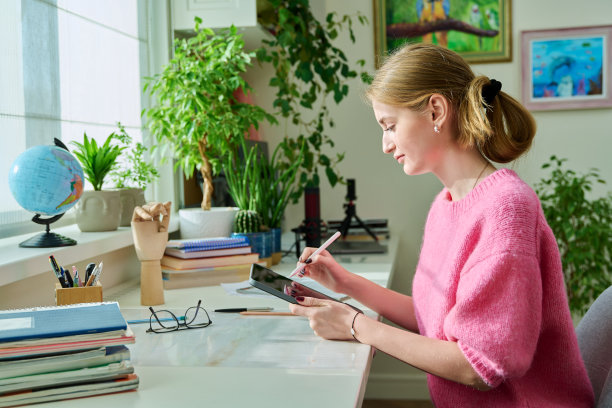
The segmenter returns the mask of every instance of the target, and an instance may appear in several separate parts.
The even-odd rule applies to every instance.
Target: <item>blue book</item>
[[[243,236],[244,237],[229,237],[207,238],[183,240],[172,240],[168,242],[166,247],[180,249],[186,252],[202,251],[209,250],[232,248],[242,247],[250,245],[248,238]]]
[[[120,310],[117,302],[110,302],[106,303],[96,303],[26,309],[0,311],[0,343],[26,340],[88,334],[122,330],[127,329],[127,324]]]

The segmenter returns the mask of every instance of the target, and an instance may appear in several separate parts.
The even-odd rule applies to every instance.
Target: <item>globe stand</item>
[[[38,224],[46,226],[46,232],[39,234],[20,243],[18,247],[35,248],[45,248],[69,246],[76,245],[78,241],[50,231],[50,224],[60,219],[64,214],[62,213],[46,219],[41,218],[41,214],[36,214],[32,219],[32,221]]]

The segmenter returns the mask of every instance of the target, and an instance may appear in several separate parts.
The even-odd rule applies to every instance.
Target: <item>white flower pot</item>
[[[205,211],[200,208],[179,209],[179,219],[180,235],[182,239],[208,238],[217,237],[228,237],[232,234],[234,220],[235,216],[239,209],[236,207],[213,207],[209,210]]]
[[[138,188],[126,188],[124,189],[118,189],[120,195],[120,199],[122,208],[121,215],[120,226],[131,226],[131,222],[134,209],[137,206],[141,206],[145,204],[144,189]]]
[[[83,192],[82,196],[76,205],[76,219],[79,229],[84,232],[96,232],[116,230],[120,224],[121,210],[121,203],[119,191],[106,190],[98,191],[87,190]]]

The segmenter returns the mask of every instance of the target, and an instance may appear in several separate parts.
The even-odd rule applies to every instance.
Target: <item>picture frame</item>
[[[373,0],[374,18],[376,65],[378,66],[386,55],[406,42],[432,42],[446,47],[458,53],[470,63],[510,62],[512,58],[511,0]]]
[[[522,75],[522,101],[525,107],[533,111],[548,110],[600,108],[612,106],[612,78],[610,72],[612,65],[612,26],[593,26],[584,27],[523,31],[521,35]]]

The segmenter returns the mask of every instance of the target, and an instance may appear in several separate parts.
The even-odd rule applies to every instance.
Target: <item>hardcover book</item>
[[[162,267],[169,267],[180,270],[200,268],[237,265],[242,265],[256,263],[259,259],[259,254],[255,253],[251,253],[249,254],[245,254],[219,257],[205,258],[183,259],[173,257],[165,255],[162,257],[161,262]]]

